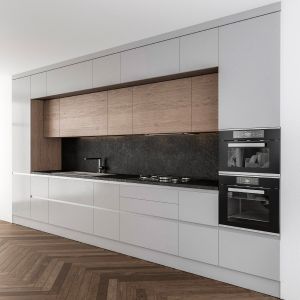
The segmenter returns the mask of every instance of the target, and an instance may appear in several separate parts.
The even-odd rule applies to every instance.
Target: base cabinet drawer
[[[280,245],[279,237],[258,234],[250,232],[225,229],[220,229],[219,236],[219,262],[220,266],[258,276],[279,281]]]
[[[31,218],[34,220],[46,223],[48,223],[48,200],[31,197]]]
[[[34,197],[43,198],[47,198],[49,197],[48,186],[48,177],[44,176],[41,176],[31,175],[31,196]]]
[[[113,211],[102,209],[100,209],[94,208],[94,234],[103,237],[115,240],[119,240],[119,212],[117,211]]]
[[[120,213],[120,240],[124,242],[147,248],[176,255],[178,255],[178,222],[171,220],[166,220],[154,217],[143,216],[135,214],[127,213]]]
[[[49,223],[55,225],[75,230],[88,233],[93,233],[93,208],[85,207],[72,204],[63,203],[57,202],[53,202],[49,201]]]
[[[195,260],[202,262],[211,264],[216,265],[218,264],[218,228],[211,227],[185,223],[179,223],[179,256],[190,259]]]

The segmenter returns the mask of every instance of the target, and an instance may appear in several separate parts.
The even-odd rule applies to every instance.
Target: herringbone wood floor
[[[129,300],[133,299],[146,300],[242,300],[270,300],[275,298],[253,292],[240,288],[152,263],[56,236],[28,228],[0,221],[0,299],[44,300],[53,299],[86,299]]]

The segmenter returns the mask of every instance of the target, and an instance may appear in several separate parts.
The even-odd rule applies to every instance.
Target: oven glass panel
[[[230,168],[260,168],[264,169],[270,167],[270,148],[266,147],[264,143],[251,143],[247,144],[239,143],[233,143],[228,145],[228,155],[227,166]]]
[[[235,191],[228,191],[227,196],[228,196],[227,209],[228,216],[227,217],[228,221],[232,222],[249,221],[263,222],[266,223],[270,222],[270,208],[271,210],[269,198],[267,195],[258,193],[251,193]]]

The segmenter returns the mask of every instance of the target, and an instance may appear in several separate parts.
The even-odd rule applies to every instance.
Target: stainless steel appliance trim
[[[218,175],[219,174],[221,176],[233,176],[250,177],[268,178],[280,178],[280,174],[268,173],[257,173],[241,172],[237,172],[223,171],[219,171]]]
[[[223,129],[219,129],[219,131],[237,131],[252,130],[260,130],[275,129],[281,129],[281,127],[258,127],[260,128],[256,127],[258,128],[233,128]]]
[[[228,147],[231,148],[238,148],[236,147],[245,148],[252,148],[261,147],[259,148],[265,147],[266,143],[254,143],[248,142],[250,143],[228,143]]]
[[[277,237],[280,239],[280,235],[279,233],[275,233],[271,232],[263,231],[252,229],[240,227],[233,226],[227,225],[219,224],[219,228],[223,228],[228,229],[240,231],[246,231],[254,233],[258,233],[264,235],[268,235],[272,236]]]
[[[265,194],[265,191],[263,190],[256,190],[250,189],[234,188],[228,188],[228,191],[233,192],[249,193],[250,194]]]

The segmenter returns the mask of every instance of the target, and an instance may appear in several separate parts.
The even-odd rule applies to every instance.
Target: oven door
[[[226,185],[221,185],[220,188],[219,218],[220,224],[264,231],[279,233],[279,190],[270,188],[258,188],[232,185],[234,186]]]

